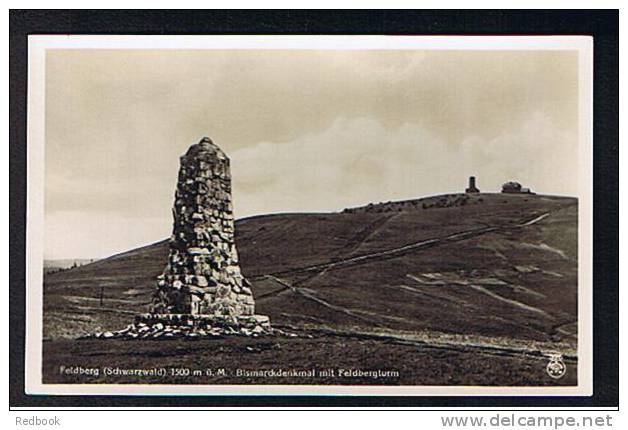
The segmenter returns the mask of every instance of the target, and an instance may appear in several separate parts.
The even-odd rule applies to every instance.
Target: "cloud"
[[[87,211],[60,211],[45,215],[45,235],[44,239],[46,244],[54,244],[54,247],[46,246],[44,254],[44,259],[100,258],[122,252],[169,237],[171,230],[171,221],[163,217],[152,217],[148,216],[140,217],[112,213]]]
[[[406,124],[391,130],[373,118],[339,118],[323,132],[304,135],[288,143],[263,142],[231,153],[234,204],[237,217],[276,212],[327,212],[374,202],[417,198],[427,195],[464,191],[468,175],[475,175],[482,191],[498,191],[502,183],[508,180],[517,180],[541,193],[577,195],[577,160],[575,152],[571,150],[576,134],[558,129],[542,112],[536,112],[528,121],[489,141],[473,135],[454,148],[415,124]],[[101,257],[168,237],[171,227],[170,210],[174,183],[157,185],[153,194],[146,178],[134,188],[118,184],[106,192],[93,188],[87,191],[74,183],[65,183],[72,198],[65,204],[69,209],[46,213],[46,243],[54,243],[54,258]],[[126,204],[135,209],[127,213],[106,210],[107,204],[97,202],[101,197],[115,200],[117,205]],[[160,204],[148,205],[152,198]],[[68,237],[81,238],[69,242]]]
[[[255,51],[61,50],[47,53],[46,80],[46,219],[57,232],[72,225],[77,235],[91,238],[94,218],[104,225],[110,250],[130,249],[149,236],[157,240],[168,230],[179,156],[204,135],[210,136],[232,158],[235,206],[238,216],[285,211],[328,211],[375,201],[416,198],[428,194],[462,191],[469,175],[476,175],[481,190],[498,190],[502,182],[512,178],[543,192],[575,194],[577,135],[578,58],[576,51],[357,51],[261,50]],[[98,243],[81,243],[72,258],[97,256],[106,249]],[[66,252],[63,236],[52,232],[46,242],[47,253]],[[122,220],[133,226],[127,233]]]
[[[486,191],[498,191],[502,183],[512,179],[543,192],[577,195],[575,152],[570,150],[576,136],[556,128],[540,111],[521,125],[490,140],[472,136],[461,142],[460,149],[445,144],[442,140],[415,124],[406,124],[391,130],[372,118],[338,119],[329,128],[320,133],[305,135],[286,144],[265,142],[231,153],[235,206],[239,216],[280,211],[329,211],[372,202],[415,198],[432,194],[464,191],[468,175],[475,175]]]
[[[567,130],[557,127],[548,115],[540,111],[536,111],[524,122],[491,139],[483,140],[474,135],[462,141],[462,150],[458,160],[461,166],[476,166],[479,180],[497,190],[499,184],[508,180],[515,180],[543,194],[557,194],[578,196],[578,156],[577,152],[578,136],[576,130]]]

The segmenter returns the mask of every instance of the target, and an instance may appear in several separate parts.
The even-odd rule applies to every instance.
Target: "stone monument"
[[[234,237],[234,220],[231,191],[230,161],[223,151],[206,136],[199,143],[192,145],[180,159],[180,167],[173,209],[173,232],[169,242],[169,253],[166,267],[157,280],[157,287],[148,313],[137,316],[134,324],[121,331],[101,333],[105,337],[161,337],[236,334],[250,334],[257,335],[271,332],[269,317],[255,314],[255,304],[250,284],[241,273]]]
[[[163,273],[158,279],[158,286],[151,312],[159,314],[180,314],[230,316],[254,316],[254,302],[250,285],[241,273],[234,238],[234,220],[231,193],[230,163],[223,151],[208,138],[204,138],[194,145],[181,157],[179,175],[173,210],[173,233],[170,239],[170,248],[168,262]]]

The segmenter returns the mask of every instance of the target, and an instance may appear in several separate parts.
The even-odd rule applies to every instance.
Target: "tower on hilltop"
[[[476,180],[475,176],[470,176],[469,179],[468,188],[465,189],[465,193],[479,193],[480,191],[476,186]]]

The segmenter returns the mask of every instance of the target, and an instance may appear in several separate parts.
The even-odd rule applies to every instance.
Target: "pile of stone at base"
[[[148,314],[138,315],[134,324],[121,331],[100,333],[92,337],[102,338],[191,337],[239,334],[270,334],[272,330],[268,316],[255,315],[255,304],[250,284],[241,273],[234,237],[234,218],[231,197],[230,161],[222,150],[205,136],[199,143],[192,145],[180,159],[180,167],[173,210],[173,233],[170,239],[168,262],[163,272],[158,278],[156,291]]]
[[[135,323],[122,330],[98,332],[84,337],[86,339],[144,339],[199,338],[218,338],[226,335],[237,336],[258,337],[262,335],[286,335],[283,331],[271,328],[269,318],[261,315],[233,317],[221,317],[206,315],[176,314],[147,314],[136,315]]]

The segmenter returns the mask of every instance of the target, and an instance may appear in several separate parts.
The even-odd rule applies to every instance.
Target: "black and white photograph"
[[[119,384],[136,386],[131,392],[166,393],[229,392],[428,394],[589,394],[591,389],[591,60],[590,37],[505,37],[215,36],[163,37],[35,36],[30,39],[31,77],[31,197],[30,235],[42,235],[29,249],[28,299],[36,313],[28,341],[28,384],[34,393],[93,393],[125,391]]]
[[[474,427],[524,428],[613,427],[619,403],[619,215],[618,11],[562,9],[180,9],[21,9],[9,11],[9,235],[7,321],[10,421],[17,426],[179,428],[183,425],[242,426],[279,430],[282,413],[299,412],[299,426],[370,429],[401,425],[425,428]]]

